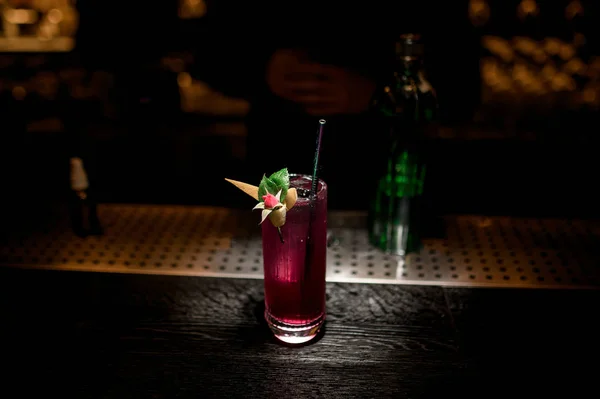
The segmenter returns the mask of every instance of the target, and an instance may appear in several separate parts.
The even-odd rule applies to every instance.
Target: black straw
[[[323,119],[319,119],[319,128],[317,136],[316,147],[313,165],[312,183],[311,190],[310,201],[312,206],[317,193],[318,183],[317,173],[320,154],[323,131],[324,126],[327,122]]]
[[[319,119],[319,128],[317,136],[316,147],[314,159],[311,189],[309,201],[309,210],[308,233],[306,244],[306,252],[304,270],[305,281],[308,278],[310,271],[311,252],[313,247],[311,240],[312,221],[314,214],[315,201],[317,197],[318,181],[318,177],[317,175],[323,130],[326,121],[323,119]]]

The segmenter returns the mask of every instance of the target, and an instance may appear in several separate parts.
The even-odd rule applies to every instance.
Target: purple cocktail
[[[315,337],[323,323],[325,318],[325,283],[326,261],[327,211],[327,185],[319,179],[316,198],[311,207],[310,193],[312,177],[303,175],[290,175],[290,187],[295,187],[298,193],[298,198],[294,207],[288,211],[285,225],[280,228],[284,242],[282,243],[276,227],[269,223],[262,223],[262,239],[264,263],[265,318],[277,338],[287,343],[303,343]]]

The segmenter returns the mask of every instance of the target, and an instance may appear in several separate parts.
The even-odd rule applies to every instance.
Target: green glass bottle
[[[369,239],[372,244],[386,252],[402,255],[418,251],[422,245],[422,238],[424,202],[423,195],[426,173],[425,144],[429,128],[433,125],[437,112],[437,103],[434,90],[424,76],[422,65],[423,46],[418,35],[402,35],[396,46],[396,65],[394,73],[389,82],[381,88],[374,97],[372,108],[381,127],[386,133],[388,153],[377,183],[369,214]]]

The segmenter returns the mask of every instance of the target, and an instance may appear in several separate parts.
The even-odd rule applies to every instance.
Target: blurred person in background
[[[168,51],[188,51],[188,45],[194,49],[194,63],[189,71],[193,78],[206,83],[210,88],[229,97],[247,100],[250,105],[247,121],[247,165],[237,178],[252,181],[285,165],[294,173],[311,173],[318,119],[328,119],[323,145],[321,177],[330,183],[330,197],[333,203],[342,195],[335,191],[347,187],[349,192],[356,192],[356,181],[372,180],[373,160],[384,154],[371,119],[367,112],[371,97],[377,85],[390,76],[393,70],[394,44],[401,33],[422,33],[427,42],[427,34],[436,23],[436,16],[461,15],[466,20],[465,9],[444,5],[433,8],[423,2],[395,1],[351,4],[337,0],[322,2],[310,0],[295,4],[275,1],[251,2],[240,0],[206,0],[206,13],[202,18],[188,22],[176,21],[178,2],[151,4],[140,2],[119,6],[112,0],[109,6],[103,2],[77,2],[82,17],[77,42],[83,44],[79,55],[83,61],[114,72],[116,85],[124,92],[118,97],[133,130],[145,132],[154,128],[158,113],[151,105],[161,103],[165,93],[152,93],[157,85],[154,79],[146,78],[148,69]],[[178,123],[173,114],[166,113],[163,122],[168,126]],[[148,104],[138,104],[141,97],[155,99]],[[452,49],[454,56],[464,45]]]
[[[248,117],[247,166],[244,178],[252,181],[285,166],[293,173],[311,173],[319,118],[326,118],[320,176],[330,185],[330,201],[336,205],[366,207],[365,197],[351,205],[346,196],[358,197],[359,183],[371,180],[373,160],[382,156],[380,139],[367,112],[375,87],[393,72],[394,43],[401,33],[425,30],[416,2],[358,3],[354,5],[341,1],[289,3],[229,1],[207,1],[206,22],[214,34],[199,47],[197,73],[215,89],[233,97],[244,97],[251,103]]]

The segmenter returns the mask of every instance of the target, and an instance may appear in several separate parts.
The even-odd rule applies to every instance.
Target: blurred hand
[[[315,116],[326,116],[336,114],[350,114],[359,113],[366,110],[375,88],[375,82],[359,74],[340,67],[317,63],[308,59],[304,52],[297,50],[282,49],[275,52],[269,61],[266,73],[267,84],[273,93],[278,96],[301,105],[308,114]]]

